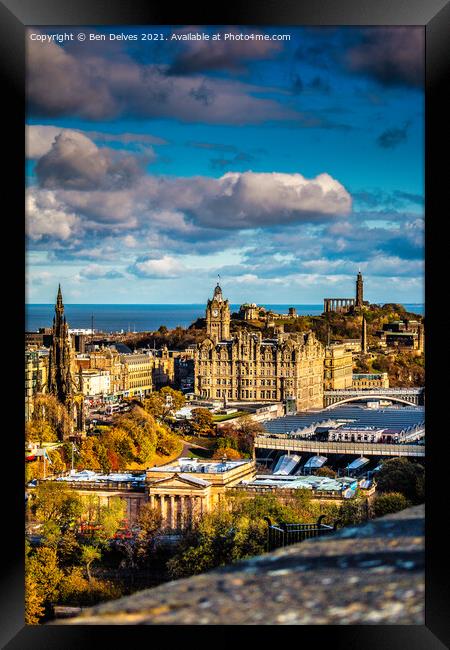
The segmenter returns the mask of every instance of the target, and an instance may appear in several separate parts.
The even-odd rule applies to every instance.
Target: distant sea
[[[121,304],[65,304],[65,313],[70,329],[84,329],[91,328],[92,314],[94,318],[94,329],[106,332],[131,331],[156,331],[162,324],[171,330],[177,326],[187,327],[198,318],[205,316],[205,304],[155,304],[143,305],[133,304],[129,305]],[[26,331],[36,331],[42,327],[51,327],[54,313],[54,304],[27,304],[26,309]],[[323,311],[323,304],[306,305],[302,304],[287,305],[265,304],[264,307],[279,313],[287,313],[290,307],[295,307],[299,315],[320,315]],[[420,315],[424,315],[424,304],[403,304],[406,310]],[[239,310],[239,304],[230,305],[232,313]]]

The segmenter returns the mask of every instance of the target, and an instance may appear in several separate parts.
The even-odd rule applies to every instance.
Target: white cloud
[[[66,211],[65,207],[58,200],[52,191],[36,190],[32,188],[27,192],[26,203],[26,228],[28,236],[33,240],[39,240],[45,237],[49,237],[59,240],[68,240],[77,230],[80,224],[80,218],[72,212]]]
[[[158,279],[177,278],[181,276],[186,270],[182,263],[177,258],[166,255],[159,259],[144,259],[136,262],[130,270],[132,272],[140,277],[153,278]]]

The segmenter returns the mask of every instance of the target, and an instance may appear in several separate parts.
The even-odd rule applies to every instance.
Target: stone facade
[[[151,468],[147,470],[146,482],[148,497],[151,506],[160,509],[163,521],[163,525],[172,530],[178,530],[187,526],[197,517],[212,511],[220,503],[225,500],[226,490],[231,487],[238,485],[242,480],[248,480],[255,477],[255,462],[251,460],[233,461],[217,461],[199,462],[195,459],[181,458],[176,462],[165,466]]]
[[[27,349],[25,352],[25,417],[26,421],[30,421],[33,411],[34,396],[38,393],[42,393],[47,391],[48,379],[48,355],[46,350],[41,350]]]
[[[253,320],[259,320],[260,314],[261,309],[254,303],[249,304],[247,303],[240,306],[239,315],[242,320],[250,321]]]
[[[195,356],[195,392],[200,396],[211,399],[225,399],[239,401],[260,401],[277,402],[290,398],[295,399],[298,411],[323,406],[323,374],[324,348],[312,332],[293,334],[285,334],[280,331],[273,338],[263,339],[260,333],[250,333],[246,331],[240,331],[231,338],[229,328],[229,311],[228,300],[224,301],[221,290],[218,285],[215,290],[213,300],[209,300],[206,309],[207,337],[198,345]]]
[[[352,383],[352,388],[357,390],[361,389],[374,388],[389,388],[389,382],[388,373],[386,372],[384,373],[361,373],[353,374]]]
[[[229,301],[223,298],[221,287],[217,283],[212,300],[208,300],[206,312],[206,322],[207,336],[216,342],[229,339],[230,337],[230,314]]]
[[[88,370],[108,371],[109,375],[110,391],[112,395],[118,393],[123,389],[122,370],[122,364],[119,353],[115,348],[109,347],[103,347],[97,350],[94,350],[88,353],[77,355],[76,359],[77,369]]]
[[[148,354],[138,354],[126,354],[120,355],[121,361],[123,365],[123,382],[122,386],[123,394],[128,396],[139,395],[146,395],[152,392],[153,383],[152,381],[154,364],[154,360],[152,356]]]
[[[353,369],[352,352],[343,344],[334,344],[326,347],[325,351],[324,366],[324,390],[335,390],[344,389],[352,387],[352,367]]]

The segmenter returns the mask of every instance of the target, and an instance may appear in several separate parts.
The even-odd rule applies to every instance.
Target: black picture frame
[[[447,241],[441,226],[447,217],[445,128],[449,108],[444,97],[449,82],[450,4],[445,0],[329,0],[301,3],[294,0],[248,0],[240,6],[230,3],[206,7],[186,3],[176,10],[168,3],[134,0],[127,3],[119,0],[1,0],[0,5],[0,60],[3,94],[2,104],[6,112],[6,134],[9,138],[4,195],[10,202],[9,211],[4,213],[3,252],[13,251],[13,262],[4,262],[4,288],[17,285],[15,290],[7,293],[4,336],[11,359],[8,363],[8,392],[3,394],[11,405],[12,425],[3,431],[3,463],[6,476],[3,480],[3,538],[6,548],[2,554],[0,625],[0,645],[9,649],[93,647],[105,644],[108,632],[113,634],[114,646],[153,639],[154,631],[139,626],[106,628],[102,626],[24,626],[23,521],[23,441],[18,414],[22,413],[22,357],[17,354],[23,344],[24,306],[22,302],[24,258],[23,233],[24,165],[24,109],[25,45],[24,30],[27,25],[213,24],[284,25],[419,25],[424,27],[426,36],[426,272],[425,292],[427,308],[426,319],[427,379],[426,416],[428,430],[426,468],[427,472],[426,563],[426,626],[359,626],[307,627],[294,631],[304,644],[344,645],[349,648],[381,648],[430,649],[448,647],[449,641],[447,595],[448,581],[445,562],[448,555],[445,551],[447,510],[446,505],[445,478],[448,473],[448,460],[441,448],[445,435],[446,382],[439,377],[439,370],[447,346],[448,322],[443,313],[442,297],[448,295],[446,273]],[[236,630],[221,625],[220,641],[234,642]],[[166,644],[177,630],[162,630]],[[283,629],[276,629],[274,640],[283,641]],[[206,631],[196,627],[195,634],[200,642]],[[218,636],[214,630],[208,635],[210,643]],[[253,638],[257,631],[247,629]],[[185,638],[190,637],[189,631],[183,630]]]

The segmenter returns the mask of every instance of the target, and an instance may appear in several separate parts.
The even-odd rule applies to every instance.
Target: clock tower
[[[208,300],[206,310],[206,323],[207,335],[213,340],[215,341],[230,340],[230,313],[229,302],[228,300],[224,300],[221,288],[218,283],[215,288],[213,298]]]

